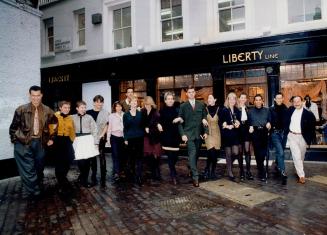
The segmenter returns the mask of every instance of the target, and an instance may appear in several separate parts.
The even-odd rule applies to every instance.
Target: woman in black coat
[[[178,160],[177,154],[179,150],[180,141],[180,137],[178,129],[178,123],[182,121],[182,119],[178,117],[178,109],[174,105],[174,94],[170,92],[166,92],[164,96],[165,107],[160,110],[160,120],[159,129],[161,132],[161,141],[162,147],[165,151],[165,152],[168,157],[168,163],[170,171],[171,181],[175,186],[177,183],[177,174],[175,166]]]
[[[232,165],[234,160],[238,158],[239,164],[242,160],[239,153],[240,135],[239,131],[240,123],[240,112],[238,108],[237,101],[237,97],[235,93],[231,92],[228,95],[225,101],[225,106],[221,113],[220,121],[222,136],[223,145],[225,150],[226,159],[228,174],[230,180],[235,181],[235,178],[232,171]],[[244,179],[244,174],[242,166],[240,163],[240,175],[241,179]]]

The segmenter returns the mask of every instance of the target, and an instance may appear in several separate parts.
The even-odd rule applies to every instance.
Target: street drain
[[[171,216],[176,217],[185,216],[194,212],[198,212],[209,208],[215,207],[216,205],[215,203],[209,200],[198,195],[194,195],[190,196],[186,196],[174,198],[162,201],[159,202],[159,206],[163,209],[167,211],[168,211]]]

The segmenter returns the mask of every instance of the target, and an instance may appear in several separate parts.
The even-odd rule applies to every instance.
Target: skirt
[[[161,145],[160,143],[151,144],[148,136],[145,136],[144,139],[144,156],[148,156],[152,155],[159,156],[162,154]]]
[[[73,143],[73,147],[75,152],[75,160],[87,159],[95,156],[99,155],[99,151],[98,146],[94,144],[94,137],[91,135],[86,135],[82,136],[76,137]]]

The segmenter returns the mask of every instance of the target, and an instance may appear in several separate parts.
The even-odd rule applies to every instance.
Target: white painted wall
[[[42,9],[44,14],[43,19],[54,17],[55,37],[69,37],[72,32],[72,12],[85,6],[86,12],[86,19],[87,51],[78,53],[65,52],[63,53],[57,53],[55,57],[42,59],[42,67],[48,67],[65,64],[138,53],[184,47],[202,44],[208,44],[269,36],[325,28],[327,24],[327,0],[321,0],[322,20],[302,23],[288,24],[288,11],[287,0],[246,0],[246,29],[241,31],[218,33],[218,0],[182,0],[184,33],[184,39],[182,40],[161,43],[160,0],[71,0],[69,1],[61,1]],[[125,5],[127,4],[131,5],[132,19],[132,38],[133,44],[131,48],[126,48],[118,50],[112,50],[112,9],[120,5]],[[97,26],[91,25],[91,14],[101,12],[103,15],[103,23]]]
[[[34,9],[27,7],[23,11],[14,1],[8,0],[0,0],[0,88],[0,160],[11,158],[13,157],[13,147],[10,142],[9,133],[9,128],[16,108],[20,105],[28,102],[28,90],[31,85],[40,85],[40,13]]]

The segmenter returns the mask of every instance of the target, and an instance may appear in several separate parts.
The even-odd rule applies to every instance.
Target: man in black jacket
[[[302,96],[295,96],[293,99],[293,107],[290,107],[288,111],[287,122],[285,131],[285,135],[287,135],[287,139],[289,144],[297,174],[299,178],[298,182],[304,185],[305,181],[305,175],[303,167],[303,163],[306,151],[306,146],[311,144],[315,137],[315,118],[313,114],[309,111],[303,108]]]
[[[287,138],[284,134],[284,131],[286,127],[287,115],[287,107],[283,102],[283,94],[279,92],[275,96],[274,101],[274,105],[270,107],[271,119],[271,124],[272,128],[271,135],[271,142],[274,148],[275,148],[276,164],[276,168],[278,172],[278,174],[282,177],[283,183],[286,183],[287,175],[286,175],[284,159],[284,150],[286,143]]]

